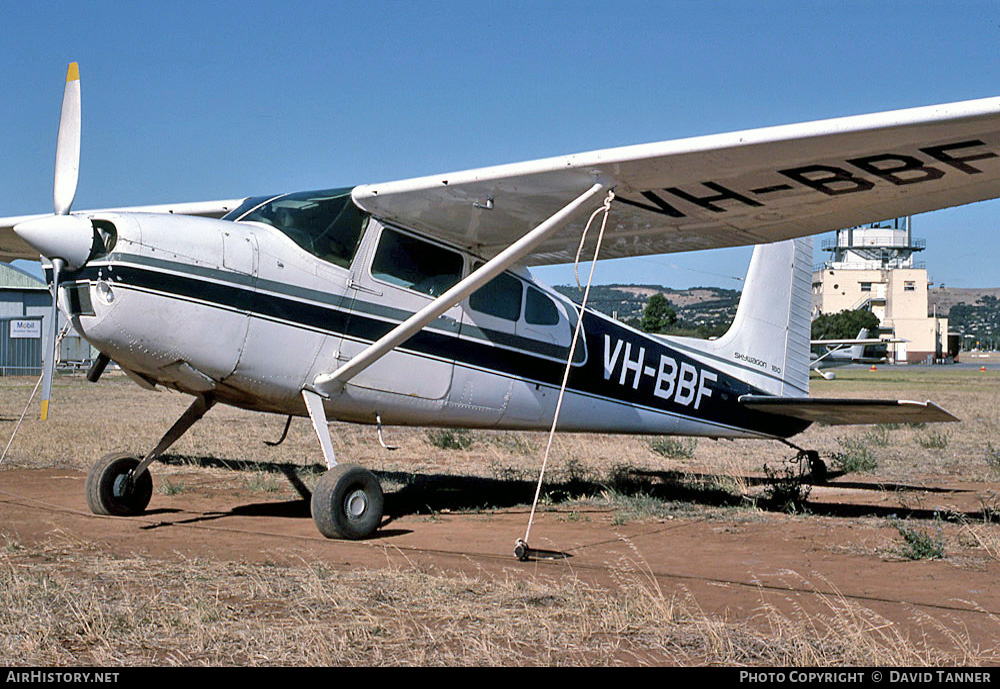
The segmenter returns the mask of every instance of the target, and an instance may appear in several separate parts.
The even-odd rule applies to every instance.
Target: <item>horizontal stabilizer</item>
[[[958,418],[931,401],[885,400],[828,398],[781,397],[754,395],[742,395],[738,401],[748,409],[829,425],[855,425],[885,423],[918,423],[959,421]]]

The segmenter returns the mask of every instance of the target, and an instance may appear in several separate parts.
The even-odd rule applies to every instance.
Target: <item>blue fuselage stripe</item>
[[[588,311],[583,315],[588,357],[585,364],[572,367],[567,389],[681,416],[770,435],[790,436],[804,429],[809,424],[747,409],[737,401],[740,395],[764,394],[759,389],[696,360],[662,342],[631,330],[604,316]],[[371,342],[388,333],[400,321],[377,318],[350,308],[353,298],[327,299],[321,304],[273,293],[280,283],[268,282],[269,292],[256,291],[252,285],[223,281],[224,271],[212,276],[183,274],[115,261],[113,269],[114,282],[176,298],[192,300],[320,332]],[[506,333],[501,343],[425,328],[405,343],[405,350],[508,376],[559,386],[565,367],[536,351],[520,351],[514,348],[521,339]],[[707,370],[714,374],[710,398],[703,399],[699,409],[654,395],[652,391],[657,384],[655,371],[665,356],[677,370],[683,365],[690,370]],[[624,341],[631,344],[630,364],[637,370],[624,374],[620,367],[608,376],[604,352],[608,342]],[[66,281],[100,279],[102,266],[96,265],[66,276]],[[645,360],[636,363],[641,348]],[[489,331],[477,330],[477,334],[489,335]],[[534,350],[538,343],[529,344]]]

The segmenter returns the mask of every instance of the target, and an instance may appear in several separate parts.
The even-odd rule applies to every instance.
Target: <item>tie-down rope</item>
[[[603,217],[586,286],[580,306],[579,313],[562,380],[555,410],[547,441],[536,489],[524,538],[517,542],[523,553],[527,551],[527,545],[540,494],[554,436],[559,418],[565,392],[583,322],[585,309],[589,298],[589,294],[611,206],[615,196],[613,191],[609,191],[603,205],[592,213],[582,234],[574,264],[574,272],[578,288],[580,287],[578,269],[580,258],[588,232],[595,218],[603,212]]]
[[[3,462],[21,424],[27,412],[31,405],[33,398],[44,378],[44,365],[43,371],[38,380],[18,421],[2,454],[0,454],[0,465]],[[53,377],[55,374],[55,366],[59,359],[59,345],[64,338],[68,333],[71,323],[67,322],[58,334],[53,350],[54,360],[52,365]]]

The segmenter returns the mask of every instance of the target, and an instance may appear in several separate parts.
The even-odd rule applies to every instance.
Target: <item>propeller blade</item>
[[[54,213],[59,216],[68,214],[74,200],[78,181],[80,157],[81,123],[81,104],[80,83],[78,63],[74,62],[69,64],[60,119],[57,143],[54,183]]]
[[[81,95],[78,63],[72,62],[68,68],[58,132],[53,189],[54,216],[17,224],[15,232],[31,239],[30,243],[52,262],[53,300],[48,326],[47,355],[44,364],[42,386],[41,421],[47,420],[49,402],[55,369],[59,313],[58,303],[60,276],[68,258],[76,268],[82,267],[89,256],[88,239],[93,239],[93,231],[88,220],[68,216],[76,193],[79,172],[81,129]]]
[[[52,259],[53,281],[53,306],[48,325],[47,355],[44,362],[41,409],[41,421],[47,420],[49,401],[54,373],[57,345],[56,341],[58,330],[58,319],[59,315],[58,302],[58,292],[60,275],[64,262],[60,259]]]

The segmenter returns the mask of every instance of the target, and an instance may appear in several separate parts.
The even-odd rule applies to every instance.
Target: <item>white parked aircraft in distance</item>
[[[87,481],[87,501],[95,513],[125,515],[143,512],[152,496],[148,465],[216,403],[311,420],[329,469],[311,495],[314,521],[326,536],[366,538],[382,521],[383,494],[375,475],[359,466],[336,463],[327,421],[513,429],[549,429],[566,375],[560,430],[787,440],[813,423],[955,420],[933,402],[815,399],[808,397],[811,250],[806,235],[1000,196],[1000,99],[990,99],[619,148],[388,183],[193,204],[71,212],[80,160],[80,81],[75,62],[68,71],[57,148],[53,214],[0,219],[0,259],[41,257],[61,308],[81,335],[102,353],[88,376],[95,381],[111,359],[144,388],[169,387],[194,396],[190,407],[145,457],[111,454],[96,463]],[[647,335],[576,305],[533,279],[524,266],[573,261],[585,224],[604,203],[609,209],[601,259],[757,244],[733,328],[715,341]],[[47,413],[53,365],[50,354],[45,367],[43,413]],[[815,470],[824,468],[815,451],[807,453]]]
[[[885,361],[887,357],[864,357],[864,349],[869,346],[905,341],[898,339],[869,338],[867,329],[862,328],[855,339],[823,339],[811,340],[810,370],[818,374],[828,381],[836,378],[835,372],[826,369],[853,364],[877,364]]]

